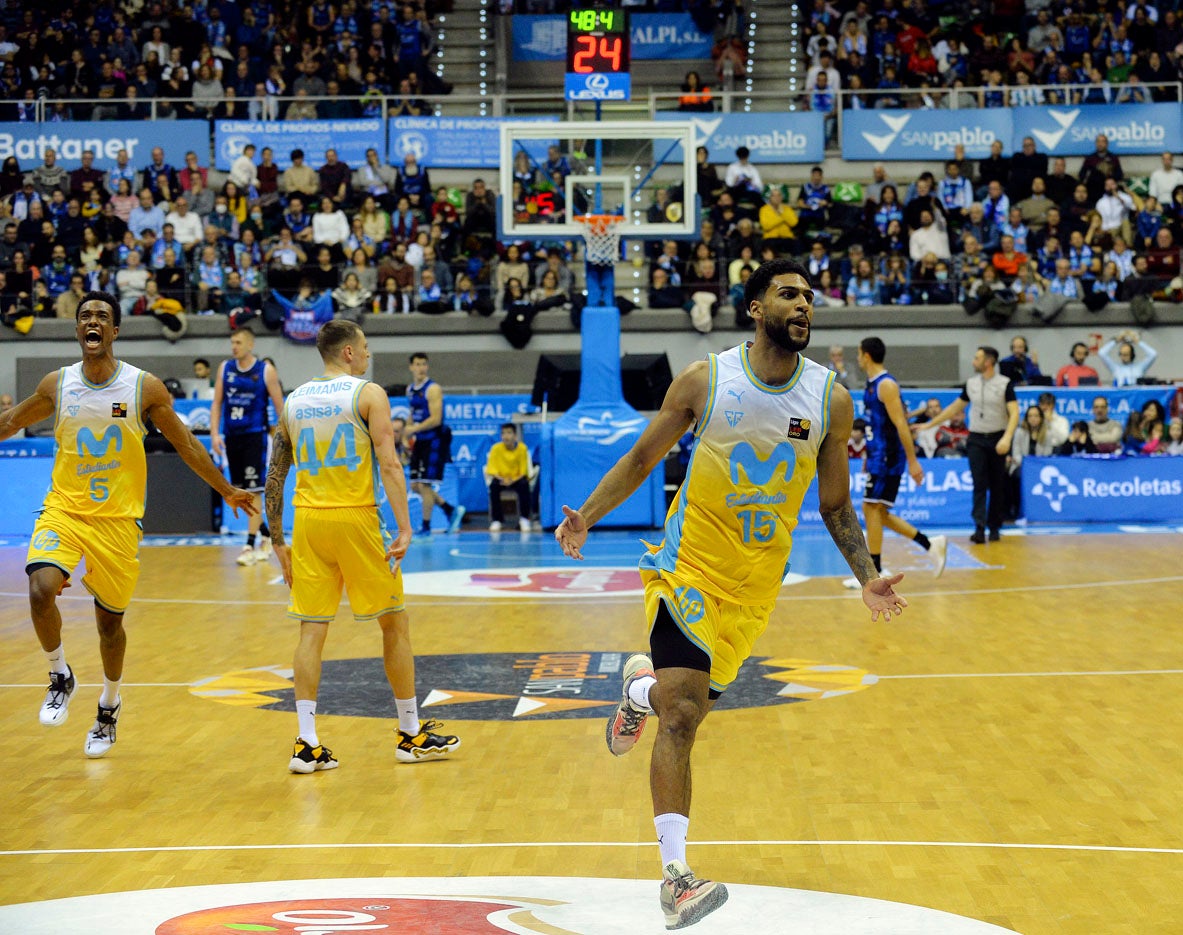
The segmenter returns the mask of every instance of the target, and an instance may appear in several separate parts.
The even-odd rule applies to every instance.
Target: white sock
[[[657,833],[663,867],[675,860],[686,863],[686,845],[689,821],[688,817],[677,813],[666,813],[655,817],[654,822]]]
[[[50,669],[50,673],[68,674],[69,668],[66,662],[64,651],[64,644],[59,644],[58,648],[52,651],[45,653]]]
[[[628,697],[635,706],[647,710],[653,710],[649,700],[650,689],[656,684],[656,678],[652,676],[643,676],[633,680],[628,689]]]
[[[412,737],[417,735],[420,730],[420,722],[417,707],[417,702],[416,698],[402,699],[395,698],[398,713],[399,729]]]
[[[121,679],[112,680],[104,676],[104,686],[98,703],[101,707],[112,708],[116,707],[119,702],[120,697],[119,688],[120,690]]]
[[[319,745],[315,724],[315,718],[317,702],[313,700],[296,700],[296,706],[299,729],[299,737],[314,748]]]

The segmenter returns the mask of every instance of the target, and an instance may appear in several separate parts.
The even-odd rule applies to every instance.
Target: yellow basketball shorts
[[[123,613],[130,603],[139,576],[140,566],[138,555],[142,534],[138,521],[131,518],[79,517],[52,507],[44,510],[35,525],[26,560],[26,571],[30,565],[42,563],[57,566],[68,578],[84,557],[87,571],[80,581],[102,608],[114,613]]]
[[[328,622],[334,620],[344,587],[355,620],[366,621],[405,609],[401,570],[392,571],[386,556],[387,537],[375,507],[329,508],[296,508],[292,547],[293,579],[288,616],[301,620]]]
[[[728,602],[702,591],[666,572],[660,573],[651,569],[642,569],[640,573],[644,588],[646,617],[651,631],[656,621],[660,601],[664,602],[680,631],[691,643],[705,652],[711,661],[710,686],[715,692],[722,692],[734,681],[742,664],[750,655],[755,642],[767,627],[774,604],[746,605]]]

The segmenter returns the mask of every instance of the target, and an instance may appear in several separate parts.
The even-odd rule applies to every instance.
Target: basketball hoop
[[[572,216],[572,220],[580,226],[585,243],[585,262],[591,266],[612,267],[620,256],[620,246],[621,228],[626,218],[622,215],[588,214]]]

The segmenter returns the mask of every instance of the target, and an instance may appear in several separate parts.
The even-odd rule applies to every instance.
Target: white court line
[[[1105,676],[1156,675],[1174,675],[1183,674],[1183,669],[1155,669],[1151,670],[1082,671],[1034,672],[995,673],[959,673],[878,675],[879,680],[894,679],[926,679],[1039,677]]]
[[[157,853],[222,851],[291,850],[335,849],[344,850],[379,849],[495,849],[558,848],[653,848],[653,842],[558,841],[554,842],[485,842],[443,843],[439,842],[270,844],[228,845],[194,845],[98,848],[54,848],[0,851],[0,857],[85,854]],[[894,847],[961,848],[1136,853],[1183,855],[1183,848],[1126,847],[1122,846],[985,842],[836,840],[746,840],[696,841],[694,846],[737,847],[840,847]]]
[[[942,673],[877,675],[878,680],[935,679],[1069,677],[1166,675],[1183,675],[1183,669],[1154,669],[1149,670],[1083,671],[993,673]],[[188,688],[197,687],[198,683],[123,683],[124,688]],[[44,688],[45,683],[0,683],[0,689],[23,689]],[[102,688],[101,683],[79,683],[78,688]]]

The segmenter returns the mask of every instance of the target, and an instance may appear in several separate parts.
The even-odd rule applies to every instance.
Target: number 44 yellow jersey
[[[376,506],[376,468],[368,427],[358,412],[358,396],[368,381],[362,378],[342,375],[314,379],[295,389],[286,400],[282,419],[292,444],[297,475],[293,504],[298,508],[331,508]]]

